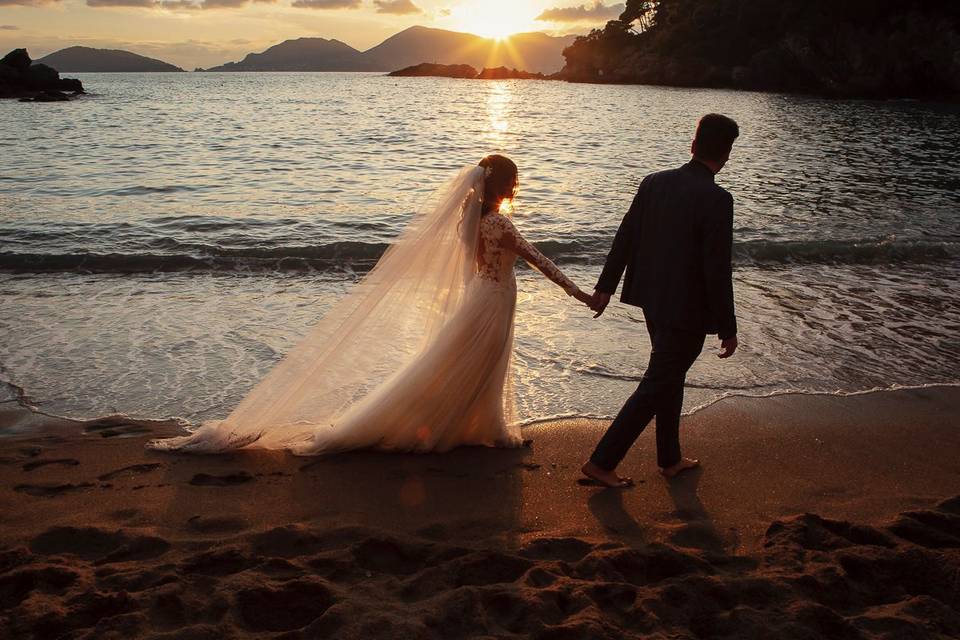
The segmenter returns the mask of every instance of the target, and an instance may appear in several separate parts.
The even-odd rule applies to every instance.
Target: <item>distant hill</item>
[[[304,37],[283,42],[267,49],[261,53],[250,53],[242,60],[207,69],[207,71],[379,71],[370,61],[364,59],[361,52],[338,40],[329,40],[317,37]]]
[[[515,34],[505,41],[499,41],[471,34],[417,26],[404,30],[365,52],[364,56],[377,64],[379,70],[392,70],[425,62],[444,64],[467,64],[478,68],[508,66],[535,72],[552,73],[560,70],[563,65],[562,51],[575,40],[575,36],[554,37],[541,33]]]
[[[262,52],[249,54],[241,61],[212,68],[207,71],[390,71],[422,63],[453,64],[467,64],[478,68],[504,66],[519,68],[535,72],[552,73],[558,71],[563,65],[562,51],[574,41],[575,36],[554,37],[541,33],[516,34],[504,42],[465,33],[415,26],[398,33],[365,52],[361,52],[339,41],[320,38],[303,38],[285,41]]]
[[[176,72],[184,70],[163,61],[143,56],[124,50],[101,49],[79,46],[73,46],[52,53],[36,61],[50,66],[64,72]]]

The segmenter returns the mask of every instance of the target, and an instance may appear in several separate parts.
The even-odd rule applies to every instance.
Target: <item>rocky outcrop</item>
[[[47,102],[68,100],[73,96],[84,93],[81,81],[77,79],[61,78],[56,70],[46,64],[33,64],[26,49],[14,49],[0,60],[0,98],[18,98],[23,101]]]
[[[515,79],[544,79],[554,79],[541,73],[534,73],[506,67],[485,68],[478,73],[472,66],[465,64],[448,65],[429,63],[423,63],[389,73],[388,76],[401,77],[445,77],[463,79],[481,79],[492,80]]]
[[[471,66],[466,64],[460,64],[448,65],[429,63],[422,63],[388,73],[389,76],[398,77],[443,77],[467,79],[472,79],[477,77],[477,70]]]
[[[533,73],[521,70],[509,68],[503,66],[494,68],[485,68],[477,75],[477,79],[550,79],[542,73]]]

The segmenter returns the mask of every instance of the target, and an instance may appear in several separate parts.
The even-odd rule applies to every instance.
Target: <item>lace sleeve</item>
[[[548,258],[544,255],[533,245],[526,240],[522,236],[509,219],[501,216],[502,222],[500,222],[502,232],[501,241],[504,246],[517,254],[552,281],[562,287],[568,295],[572,295],[578,291],[578,287]]]

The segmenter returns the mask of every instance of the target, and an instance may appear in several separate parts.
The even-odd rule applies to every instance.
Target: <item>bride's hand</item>
[[[592,309],[595,302],[594,295],[588,294],[578,288],[573,294],[573,297],[584,304]]]

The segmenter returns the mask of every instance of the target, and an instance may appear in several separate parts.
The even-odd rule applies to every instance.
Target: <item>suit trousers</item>
[[[682,406],[686,373],[702,351],[706,334],[681,330],[657,325],[648,320],[646,324],[651,339],[652,349],[647,368],[636,390],[626,402],[596,447],[589,460],[604,470],[614,470],[651,420],[656,417],[657,464],[662,468],[673,466],[681,460],[679,436],[679,422]]]

